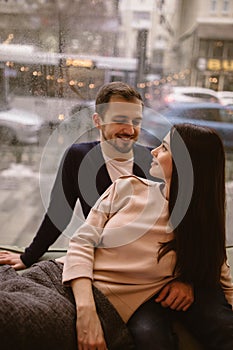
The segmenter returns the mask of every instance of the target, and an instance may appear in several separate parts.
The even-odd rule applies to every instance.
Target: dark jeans
[[[137,350],[171,350],[178,349],[178,340],[172,329],[172,321],[179,320],[184,326],[204,347],[204,349],[213,350],[233,350],[233,310],[226,300],[223,292],[220,288],[214,291],[210,289],[200,290],[195,291],[195,301],[187,311],[174,311],[168,308],[164,308],[159,304],[154,301],[155,296],[140,306],[129,320],[127,324],[134,338]]]

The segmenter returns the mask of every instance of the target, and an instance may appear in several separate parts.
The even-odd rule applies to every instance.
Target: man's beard
[[[128,140],[124,141],[124,139],[120,137],[113,138],[111,139],[107,139],[102,129],[102,135],[104,142],[105,142],[110,145],[117,151],[121,153],[127,153],[131,151],[135,142],[136,142],[135,138],[129,138]]]

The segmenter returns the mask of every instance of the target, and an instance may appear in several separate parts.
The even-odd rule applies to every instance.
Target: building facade
[[[14,86],[15,93],[42,94],[65,97],[77,95],[81,98],[93,98],[102,82],[116,80],[124,80],[143,89],[147,87],[159,95],[159,88],[163,85],[193,85],[211,88],[215,90],[233,90],[233,0],[113,0],[109,1],[99,0],[20,0],[0,0],[0,43],[5,45],[6,52],[11,51],[8,61],[1,46],[0,61],[7,66],[6,72]],[[15,59],[13,53],[14,46],[19,49],[21,58]],[[21,54],[25,50],[24,63]]]
[[[157,84],[192,85],[210,88],[217,90],[233,90],[233,0],[210,0],[206,1],[198,0],[137,0],[133,1],[127,0],[121,0],[119,5],[121,20],[119,47],[120,54],[130,57],[138,57],[137,44],[140,38],[139,33],[143,30],[146,34],[146,39],[140,45],[146,60],[145,74],[141,74],[138,81],[147,81],[147,75],[157,80]]]
[[[170,63],[170,65],[176,71],[181,70],[185,70],[189,72],[185,80],[185,84],[211,88],[215,90],[233,90],[233,0],[211,0],[207,1],[197,0],[193,1],[187,0],[183,0],[178,4],[179,12],[179,20],[176,24],[176,34],[173,48],[176,58],[176,64]]]

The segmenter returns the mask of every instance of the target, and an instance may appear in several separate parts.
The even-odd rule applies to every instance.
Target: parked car
[[[59,143],[65,142],[65,138],[70,138],[74,141],[80,142],[89,141],[96,137],[97,132],[92,129],[94,125],[92,120],[92,116],[94,112],[95,108],[95,100],[84,100],[82,101],[78,101],[74,104],[72,103],[70,107],[67,107],[67,113],[62,114],[56,119],[44,121],[42,129],[40,135],[40,143],[42,144],[48,141],[48,139],[56,129],[56,135],[59,139]],[[77,136],[77,140],[73,139]]]
[[[65,140],[69,139],[73,142],[87,142],[99,139],[99,131],[95,128],[92,117],[95,110],[95,101],[80,101],[70,109],[68,118],[65,119],[58,122],[55,126],[57,129],[57,134],[59,138],[59,142],[65,142]]]
[[[94,113],[95,105],[95,100],[83,100],[85,101],[80,101],[72,107],[70,111],[69,110],[69,115],[72,116],[77,113],[84,109],[87,111],[92,115]]]
[[[157,112],[145,107],[142,125],[143,130],[141,139],[144,144],[146,143],[152,146],[156,146],[155,138],[161,141],[170,129],[173,124],[182,123],[186,122],[209,127],[217,131],[222,140],[226,150],[233,150],[233,108],[226,107],[220,104],[214,103],[210,103],[188,104],[184,103],[180,104],[177,103],[170,106]]]
[[[4,105],[0,107],[0,144],[14,144],[18,143],[29,144],[33,144],[38,143],[39,132],[43,123],[41,118],[36,114],[32,112],[27,111],[20,109],[12,108],[9,106],[4,104]]]
[[[163,94],[163,99],[162,104],[165,106],[178,102],[197,103],[207,102],[220,103],[220,100],[217,93],[214,90],[200,87],[195,87],[191,86],[183,87],[177,86],[175,87],[169,87]]]
[[[221,102],[221,104],[226,105],[233,106],[233,91],[219,91],[218,94],[218,96]]]

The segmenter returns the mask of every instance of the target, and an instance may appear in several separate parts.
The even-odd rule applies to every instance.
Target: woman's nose
[[[154,149],[151,151],[152,156],[156,157],[158,152],[158,147]]]

